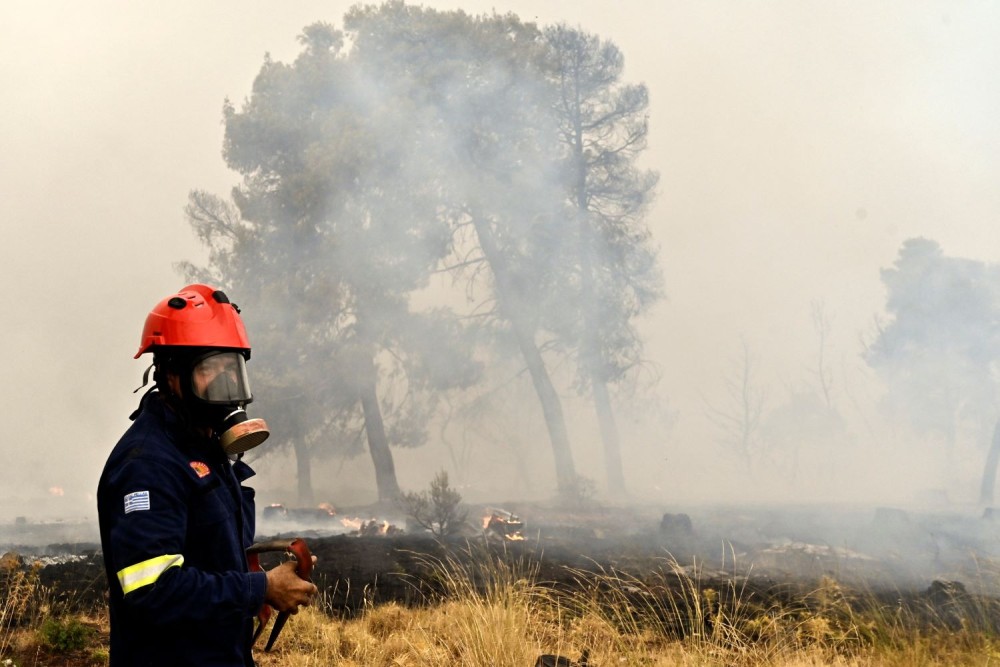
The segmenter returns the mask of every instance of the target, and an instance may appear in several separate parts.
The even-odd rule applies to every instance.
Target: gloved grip
[[[259,554],[270,552],[286,552],[296,557],[296,574],[303,580],[310,581],[313,567],[313,561],[311,553],[305,541],[299,537],[291,540],[275,540],[253,544],[247,549],[248,563],[252,571],[262,571],[259,561]],[[289,612],[280,612],[276,619],[264,651],[270,651],[289,616]],[[258,616],[258,624],[253,636],[254,643],[262,632],[270,617],[271,608],[265,604]]]

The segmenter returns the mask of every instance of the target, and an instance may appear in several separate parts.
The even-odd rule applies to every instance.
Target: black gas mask
[[[250,419],[244,407],[253,400],[246,369],[243,352],[231,350],[217,350],[195,356],[182,374],[183,392],[182,400],[196,423],[211,428],[219,440],[227,456],[240,454],[263,443],[270,436],[266,422],[261,418]]]

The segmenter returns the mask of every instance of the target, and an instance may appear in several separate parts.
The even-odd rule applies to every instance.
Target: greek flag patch
[[[124,510],[126,514],[135,511],[146,510],[150,510],[150,498],[148,489],[127,494],[124,498]]]

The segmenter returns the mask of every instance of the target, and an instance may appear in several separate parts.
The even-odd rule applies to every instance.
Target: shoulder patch
[[[189,464],[199,478],[204,478],[210,474],[210,469],[206,463],[199,461],[191,461]]]
[[[124,510],[126,514],[135,511],[146,510],[150,510],[150,495],[148,489],[127,494],[124,497]]]

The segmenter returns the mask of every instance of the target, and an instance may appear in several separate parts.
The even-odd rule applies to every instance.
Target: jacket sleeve
[[[188,521],[188,479],[168,463],[138,457],[126,462],[111,479],[111,486],[122,499],[110,532],[110,554],[126,604],[153,623],[169,623],[181,619],[192,621],[215,619],[228,615],[253,616],[263,605],[266,589],[266,575],[261,572],[250,573],[240,569],[218,572],[200,570],[183,561]]]

